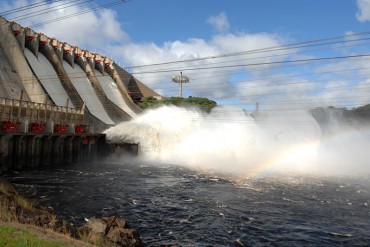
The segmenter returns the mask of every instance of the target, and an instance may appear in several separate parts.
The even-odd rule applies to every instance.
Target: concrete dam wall
[[[91,52],[47,36],[0,17],[0,171],[13,166],[23,166],[29,159],[32,167],[45,163],[55,164],[94,157],[99,144],[104,144],[104,130],[118,123],[132,119],[143,111],[135,104],[143,97],[150,96],[161,97],[107,57]]]

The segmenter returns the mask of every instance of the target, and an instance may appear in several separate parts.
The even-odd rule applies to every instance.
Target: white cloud
[[[43,23],[52,20],[62,18],[62,20],[52,22],[48,24],[44,24],[33,28],[36,32],[41,32],[50,37],[54,37],[61,41],[66,41],[72,45],[76,45],[82,48],[97,49],[108,43],[112,44],[117,43],[127,42],[129,38],[127,34],[122,29],[121,25],[117,19],[117,14],[114,10],[103,8],[96,12],[90,11],[92,7],[85,5],[78,5],[68,0],[55,2],[45,1],[35,1],[17,0],[12,2],[12,5],[4,3],[0,5],[3,10],[13,9],[32,4],[38,3],[35,7],[6,17],[7,19],[16,21],[25,27]],[[72,14],[80,13],[85,11],[86,13],[69,18],[64,18]],[[20,15],[27,17],[23,19]]]
[[[225,12],[221,12],[220,14],[216,16],[212,16],[207,19],[207,22],[213,26],[218,32],[224,32],[228,31],[228,30],[230,26],[227,16],[226,16]]]
[[[131,73],[145,84],[165,96],[173,96],[178,95],[178,85],[171,81],[172,76],[177,75],[181,71],[190,78],[190,83],[183,86],[183,95],[186,97],[190,95],[208,97],[220,102],[228,102],[252,106],[259,100],[261,107],[283,107],[291,102],[295,107],[299,101],[314,102],[318,105],[335,103],[333,98],[354,97],[357,92],[351,92],[344,90],[336,91],[324,86],[328,83],[338,83],[329,78],[327,82],[311,83],[304,76],[293,78],[289,77],[290,73],[295,74],[299,73],[301,68],[287,72],[284,65],[270,65],[271,62],[283,60],[289,56],[298,58],[297,50],[289,49],[290,56],[282,51],[246,54],[235,56],[196,60],[198,58],[210,57],[243,51],[252,51],[268,47],[275,47],[285,43],[285,39],[280,35],[269,33],[261,33],[229,32],[229,24],[225,13],[212,17],[207,20],[221,32],[209,39],[191,37],[187,40],[174,40],[158,44],[150,42],[144,43],[133,43],[119,22],[116,11],[109,9],[102,9],[97,12],[92,12],[73,18],[69,18],[59,22],[55,22],[34,28],[38,32],[42,32],[47,35],[80,47],[89,49],[110,57],[123,67],[130,67],[136,65],[147,65],[160,63],[196,59],[192,61],[138,68],[127,68]],[[21,21],[22,26],[26,26],[80,11],[88,10],[92,7],[79,5]],[[357,63],[351,61],[346,64],[335,63],[330,66],[322,66],[321,71],[353,68]],[[34,1],[18,0],[11,6],[0,3],[0,5],[4,10],[28,4],[34,3]],[[246,64],[266,63],[264,66],[245,66]],[[48,1],[44,1],[50,10],[53,5]],[[268,79],[271,77],[281,77],[281,79]],[[273,102],[286,102],[273,105]],[[302,83],[289,85],[297,81]],[[287,86],[275,86],[283,83]],[[312,90],[321,90],[312,94]],[[303,53],[299,58],[306,58]],[[209,67],[211,69],[198,69]],[[359,99],[356,103],[360,103]]]
[[[191,79],[191,83],[184,86],[190,95],[197,96],[204,96],[217,98],[217,99],[229,97],[234,94],[235,87],[229,83],[229,76],[239,71],[247,70],[254,73],[254,68],[250,69],[239,65],[261,62],[270,62],[273,58],[262,58],[250,60],[251,56],[244,55],[235,57],[223,58],[214,58],[203,60],[189,61],[181,63],[169,64],[158,66],[139,68],[134,68],[131,72],[137,77],[151,87],[168,88],[166,96],[177,95],[177,90],[176,85],[170,85],[170,78],[181,70]],[[122,54],[122,59],[127,58],[126,61],[130,65],[140,64],[140,65],[160,63],[168,61],[176,61],[194,59],[202,57],[212,57],[223,54],[240,51],[256,49],[280,45],[280,40],[276,35],[262,34],[250,34],[241,33],[237,34],[220,34],[214,37],[209,41],[202,39],[190,39],[186,41],[179,41],[167,42],[160,46],[152,43],[144,44],[136,44],[132,43],[121,47],[116,47],[115,53]],[[167,73],[155,73],[162,70],[171,71]],[[210,69],[199,69],[199,68],[213,67]]]
[[[184,41],[176,40],[166,42],[162,44],[148,43],[133,43],[123,29],[118,20],[116,11],[109,9],[102,9],[97,12],[92,12],[72,18],[68,18],[58,22],[54,22],[37,27],[35,31],[44,33],[50,37],[54,37],[62,41],[109,56],[123,67],[135,65],[142,65],[193,59],[204,57],[215,56],[227,53],[250,50],[281,45],[281,38],[277,35],[265,33],[234,33],[226,32],[230,27],[225,13],[210,17],[207,21],[215,27],[218,31],[222,32],[208,40],[200,38],[190,38]],[[182,70],[190,78],[191,83],[184,85],[184,95],[201,96],[215,98],[216,100],[230,98],[230,95],[236,95],[237,85],[229,83],[230,76],[240,71],[247,71],[256,73],[254,69],[246,67],[231,67],[242,64],[273,61],[269,58],[251,59],[251,56],[237,56],[237,57],[203,60],[159,66],[154,66],[140,69],[136,68],[128,70],[144,83],[166,96],[178,95],[178,85],[171,82],[171,78]],[[68,8],[61,8],[57,11],[27,19],[20,22],[23,26],[27,26],[81,11],[85,11],[91,8],[86,5],[79,5]],[[43,0],[43,9],[51,9],[62,2],[54,3]],[[6,6],[7,8],[18,7],[26,3],[30,4],[35,2],[22,0],[24,1],[13,1],[13,6]],[[185,70],[191,68],[211,66],[216,68],[203,70]],[[164,69],[170,72],[155,73]],[[217,69],[222,66],[232,66],[228,68]],[[154,73],[141,73],[145,70]],[[269,69],[266,65],[262,70]],[[61,3],[67,3],[70,1],[66,0]]]
[[[357,19],[361,22],[365,22],[370,20],[370,0],[357,0],[358,12],[356,15]]]

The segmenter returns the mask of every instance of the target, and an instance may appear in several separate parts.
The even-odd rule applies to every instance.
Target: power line
[[[155,66],[161,65],[165,65],[177,63],[185,63],[204,60],[229,57],[236,56],[245,55],[268,52],[279,51],[288,49],[292,49],[324,45],[347,42],[351,40],[340,41],[320,44],[314,44],[316,43],[324,41],[341,39],[350,37],[368,35],[370,34],[370,31],[348,34],[341,36],[332,37],[315,40],[306,41],[302,42],[288,44],[262,48],[244,51],[223,54],[203,57],[191,59],[181,60],[167,62],[144,65],[132,66],[126,68],[130,69]],[[313,45],[307,45],[311,43]]]
[[[97,6],[97,7],[82,11],[81,11],[60,17],[52,19],[46,21],[31,25],[31,27],[36,27],[51,23],[63,20],[81,15],[91,12],[93,12],[99,9],[116,6],[116,5],[128,3],[129,2],[134,0],[119,0],[121,1],[117,1],[110,3]]]
[[[104,8],[112,7],[121,4],[125,4],[134,0],[120,0],[104,4],[91,8],[66,15],[52,19],[42,22],[37,23],[29,26],[30,27],[36,27],[44,25],[74,17],[98,10]],[[58,11],[60,6],[67,5],[63,7],[66,8],[78,5],[89,2],[94,0],[75,0],[71,1],[46,9],[48,10],[39,10],[28,13],[23,19],[24,15],[16,17],[9,20],[15,21],[19,20],[28,19],[31,17],[35,17],[47,14],[52,11]],[[50,3],[44,3],[42,4],[35,4],[7,11],[6,12],[7,14],[20,12],[31,9],[35,9],[35,8],[48,5]],[[57,3],[62,0],[58,0]],[[2,24],[5,25],[6,23]]]
[[[350,45],[343,46],[337,47],[332,48],[332,47],[320,49],[305,51],[301,51],[293,52],[289,53],[277,54],[266,56],[254,57],[241,59],[235,60],[231,60],[216,62],[210,63],[212,62],[207,63],[207,65],[214,64],[218,64],[233,63],[242,61],[253,60],[270,58],[274,58],[278,57],[291,55],[304,54],[310,52],[316,52],[320,51],[336,49],[343,48],[356,47],[368,45],[370,44],[369,42],[366,43]],[[349,42],[355,42],[359,41],[370,40],[370,38],[363,38],[365,39],[360,39],[348,41],[344,41],[344,42],[348,43]],[[337,43],[342,43],[342,41],[340,42]]]
[[[37,2],[39,3],[34,3],[32,4],[28,3],[25,5],[21,7],[16,8],[9,10],[1,12],[0,13],[1,16],[7,15],[23,11],[35,8],[42,6],[48,5],[50,3],[46,2]],[[63,0],[55,0],[52,2],[56,3],[55,2],[65,1]],[[74,0],[77,1],[81,1],[79,0]]]
[[[359,55],[340,56],[330,57],[313,58],[309,59],[301,59],[282,61],[265,62],[257,63],[242,64],[234,65],[215,66],[203,67],[192,67],[188,68],[186,67],[175,69],[161,70],[149,71],[135,72],[131,72],[131,74],[149,74],[158,73],[170,72],[191,71],[198,70],[219,69],[232,68],[243,67],[247,67],[251,66],[252,67],[256,66],[269,65],[283,64],[288,63],[297,63],[308,62],[317,61],[330,60],[343,59],[350,58],[369,57],[370,55],[370,54],[363,54]]]
[[[76,1],[66,2],[65,2],[59,5],[53,6],[53,7],[40,10],[31,12],[32,13],[23,14],[19,16],[13,17],[10,19],[13,21],[18,21],[22,20],[27,19],[45,14],[49,14],[51,12],[58,11],[62,8],[61,7],[64,9],[80,5],[82,5],[82,4],[94,1],[95,0],[86,0],[81,2],[81,0],[74,0]],[[73,3],[73,2],[77,2],[78,3]]]

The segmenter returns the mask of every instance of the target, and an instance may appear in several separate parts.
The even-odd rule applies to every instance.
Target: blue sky
[[[282,109],[288,105],[307,107],[332,105],[352,107],[370,102],[370,71],[366,69],[370,64],[366,58],[354,58],[278,65],[268,64],[275,62],[338,56],[360,55],[370,53],[366,40],[350,41],[354,39],[364,39],[370,36],[346,37],[334,41],[339,43],[309,47],[305,47],[223,58],[189,61],[152,67],[137,68],[136,66],[206,57],[278,46],[283,47],[288,44],[341,36],[353,33],[370,31],[370,0],[327,0],[323,1],[301,0],[186,0],[132,0],[122,4],[104,8],[82,15],[47,24],[41,24],[46,20],[50,20],[70,14],[93,9],[97,6],[117,2],[116,0],[76,1],[82,3],[68,8],[58,7],[58,11],[53,11],[58,4],[70,4],[76,0],[53,1],[35,0],[5,0],[0,3],[2,11],[39,2],[45,4],[39,8],[48,9],[47,13],[20,20],[14,15],[5,15],[6,19],[18,21],[22,26],[28,26],[49,36],[110,57],[146,84],[165,96],[176,96],[178,92],[177,84],[171,83],[172,76],[178,74],[181,69],[192,81],[184,87],[184,96],[199,96],[212,98],[223,104],[234,104],[251,110],[258,101],[263,109]],[[249,63],[265,63],[260,66],[232,66]],[[190,68],[203,68],[208,66],[217,68],[186,70]]]
[[[137,0],[120,7],[120,17],[125,28],[136,42],[153,42],[160,43],[176,39],[183,40],[194,37],[209,39],[216,33],[206,20],[211,16],[216,16],[222,13],[226,13],[230,26],[230,32],[246,32],[257,33],[262,32],[283,34],[297,40],[308,40],[341,34],[347,31],[362,31],[367,25],[356,20],[357,7],[356,1],[346,0],[327,0],[323,1],[301,0],[284,0],[280,1],[268,0],[206,0],[190,1],[168,0]]]

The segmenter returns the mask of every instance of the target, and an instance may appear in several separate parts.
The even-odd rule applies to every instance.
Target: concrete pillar
[[[72,153],[73,158],[73,162],[77,162],[82,160],[82,141],[81,136],[74,136],[76,137],[72,140],[73,150],[73,155]]]
[[[38,34],[33,30],[27,27],[27,28],[24,29],[25,35],[26,40],[25,45],[28,49],[34,53],[36,57],[38,57],[39,41],[39,34]]]
[[[74,66],[74,60],[75,56],[73,47],[67,43],[66,42],[62,42],[63,55],[63,59],[67,61],[73,68]]]
[[[59,165],[63,164],[64,148],[64,142],[65,136],[54,136],[53,139],[53,147],[52,154],[53,154],[51,162],[52,165]]]
[[[73,142],[74,136],[66,136],[64,142],[64,153],[62,159],[63,157],[63,164],[69,164],[73,162]]]
[[[49,135],[42,137],[40,143],[41,141],[41,151],[40,149],[41,155],[40,155],[41,157],[40,164],[43,166],[48,166],[51,164],[53,145],[53,136]]]
[[[6,171],[12,166],[13,162],[13,157],[14,159],[13,152],[13,136],[8,134],[5,134],[0,136],[0,174],[2,170],[3,171]]]
[[[95,61],[94,56],[90,51],[84,50],[83,49],[82,57],[84,57],[91,68],[95,68]]]
[[[80,152],[81,154],[81,161],[87,161],[89,158],[89,154],[90,150],[89,145],[88,136],[82,136],[81,139],[81,144],[80,142],[81,148]]]
[[[5,147],[4,142],[4,136],[2,135],[0,135],[0,173],[1,175],[1,171],[6,171],[7,168],[5,166],[5,160],[4,158],[5,154],[5,150],[6,152],[4,145]]]
[[[62,62],[63,58],[63,50],[62,45],[60,41],[54,38],[51,38],[51,43],[50,43],[56,55],[60,62]]]
[[[98,54],[94,53],[93,52],[94,57],[93,55],[93,63],[95,67],[95,69],[96,69],[102,73],[103,75],[104,73],[104,67],[103,62],[104,58]]]
[[[27,146],[26,159],[27,159],[26,162],[27,167],[38,167],[40,163],[41,159],[41,144],[42,136],[30,135],[26,137]]]
[[[13,153],[12,151],[13,159],[13,165],[12,167],[19,169],[23,168],[26,164],[27,160],[27,139],[25,135],[14,135],[13,138],[14,142],[13,143]]]
[[[96,160],[97,156],[97,140],[96,136],[90,136],[89,139],[89,160]]]
[[[16,37],[19,44],[22,50],[24,50],[25,44],[25,35],[24,28],[19,25],[18,23],[12,22],[11,23],[11,30],[12,30],[15,37]]]

